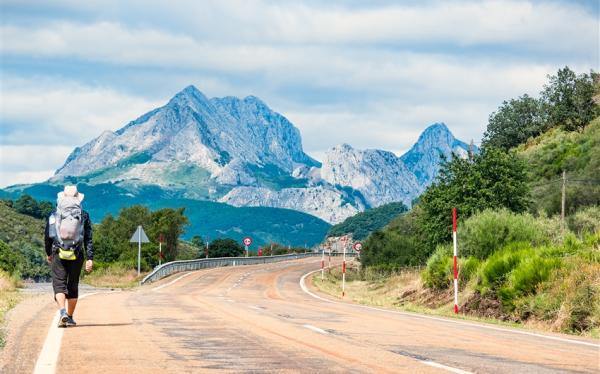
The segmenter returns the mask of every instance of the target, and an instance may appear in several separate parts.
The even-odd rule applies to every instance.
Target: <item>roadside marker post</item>
[[[206,246],[205,253],[205,258],[209,258],[208,249],[209,251],[209,241],[207,236]]]
[[[140,275],[141,271],[141,244],[144,243],[148,243],[150,242],[148,238],[141,225],[139,225],[129,241],[133,243],[137,242],[138,244],[138,276]]]
[[[243,243],[245,247],[245,257],[248,257],[249,255],[249,247],[252,243],[252,239],[250,237],[246,237],[243,239]]]
[[[322,248],[321,266],[321,279],[323,282],[324,278],[324,267],[325,259],[324,261],[325,248]]]
[[[341,238],[342,242],[343,252],[343,257],[342,276],[342,297],[346,296],[345,295],[345,286],[346,266],[346,238],[345,236]]]
[[[159,236],[159,266],[160,266],[162,261],[161,261],[163,256],[162,253],[162,243],[164,238],[162,233],[160,233]]]
[[[454,250],[453,265],[453,273],[454,277],[453,281],[454,285],[454,311],[457,315],[459,310],[458,307],[458,268],[457,245],[457,215],[456,208],[453,208],[452,212],[453,224],[453,246]]]

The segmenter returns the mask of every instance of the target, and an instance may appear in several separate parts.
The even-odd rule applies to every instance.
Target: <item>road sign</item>
[[[360,252],[362,248],[362,243],[358,242],[356,242],[355,244],[354,242],[353,248],[356,252]]]
[[[141,269],[141,244],[144,243],[149,243],[150,241],[144,231],[141,225],[139,225],[129,241],[134,243],[137,242],[138,244],[138,276],[140,275]]]
[[[141,242],[142,243],[149,243],[150,241],[148,238],[141,225],[139,225],[136,230],[132,236],[130,240],[130,242],[135,243]]]
[[[249,237],[245,237],[243,240],[243,244],[246,246],[250,246],[252,243],[252,239]]]

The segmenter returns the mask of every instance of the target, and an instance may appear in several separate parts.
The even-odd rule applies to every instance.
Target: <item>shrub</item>
[[[436,289],[444,289],[448,287],[453,277],[452,269],[453,263],[453,250],[451,246],[438,246],[427,262],[426,268],[421,275],[424,283],[426,287]]]
[[[459,259],[459,283],[463,286],[470,281],[477,272],[481,264],[480,260],[474,257],[469,257],[466,259]]]
[[[600,206],[592,206],[578,211],[574,214],[568,217],[567,222],[570,230],[577,234],[578,236],[582,237],[586,234],[600,232]]]
[[[537,295],[516,300],[516,312],[524,319],[530,317],[553,322],[553,329],[558,331],[585,332],[600,328],[600,264],[596,263],[591,264],[584,260],[577,257],[567,258],[564,265],[552,276],[550,280],[542,285]]]
[[[499,289],[506,280],[510,272],[525,258],[533,255],[534,252],[529,243],[512,243],[500,251],[496,252],[490,257],[486,261],[481,267],[478,288],[482,294]]]
[[[556,219],[541,217],[534,217],[529,214],[516,214],[505,209],[496,211],[492,210],[485,210],[470,217],[460,226],[460,251],[463,256],[473,256],[480,259],[485,259],[509,243],[518,242],[525,242],[535,246],[560,241],[560,222]]]
[[[514,309],[514,302],[516,298],[535,293],[537,287],[543,282],[547,281],[553,271],[560,267],[560,259],[556,258],[546,258],[536,256],[522,259],[509,275],[505,285],[499,289],[498,294],[505,308],[512,310]]]

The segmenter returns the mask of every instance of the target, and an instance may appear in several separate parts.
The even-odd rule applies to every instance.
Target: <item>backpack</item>
[[[64,196],[58,201],[56,212],[49,217],[49,232],[50,236],[54,241],[59,250],[59,258],[67,260],[72,260],[76,259],[75,250],[83,240],[83,217],[80,200],[76,197]]]

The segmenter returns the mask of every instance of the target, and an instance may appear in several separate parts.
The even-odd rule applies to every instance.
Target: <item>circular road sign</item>
[[[243,244],[246,246],[250,246],[252,243],[252,239],[249,237],[245,237],[243,240]]]
[[[355,251],[360,252],[362,248],[362,243],[358,242],[356,242],[355,244],[354,242],[353,248]]]

